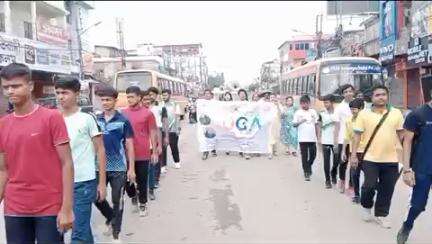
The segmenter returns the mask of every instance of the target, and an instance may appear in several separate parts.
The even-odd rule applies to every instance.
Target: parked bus
[[[382,68],[380,62],[373,58],[361,57],[338,57],[334,58],[326,58],[310,62],[302,66],[296,68],[288,72],[287,78],[281,82],[281,93],[286,96],[293,96],[297,102],[300,96],[305,94],[309,95],[315,108],[322,108],[323,104],[319,101],[321,97],[331,94],[335,95],[337,101],[340,102],[342,98],[339,91],[340,87],[345,84],[352,84],[356,90],[362,93],[367,101],[371,94],[371,88],[377,84],[384,84],[384,78],[382,74]]]
[[[125,92],[128,87],[133,86],[137,86],[141,88],[141,90],[146,90],[152,86],[157,87],[161,90],[166,89],[170,89],[172,92],[172,99],[179,105],[176,113],[183,117],[185,113],[185,109],[188,103],[187,96],[187,84],[183,80],[160,73],[156,71],[148,70],[125,70],[116,73],[115,78],[113,83],[113,87],[119,92],[117,107],[122,108],[127,107],[127,100]]]

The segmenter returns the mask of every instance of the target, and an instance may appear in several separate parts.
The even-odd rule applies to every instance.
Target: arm
[[[315,128],[317,139],[317,143],[320,144],[321,144],[321,130],[320,123],[318,122],[316,123],[315,124]]]
[[[362,133],[356,131],[354,134],[354,136],[353,141],[351,147],[352,145],[352,150],[350,151],[354,152],[352,154],[351,152],[350,162],[353,168],[356,168],[358,166],[358,162],[357,153],[354,153],[358,151],[359,144],[361,139],[361,135]]]
[[[339,135],[340,127],[341,129],[340,123],[339,121],[335,121],[334,124],[334,132],[333,130],[334,134],[333,132],[334,142],[334,146],[337,146],[339,143]]]
[[[62,170],[62,185],[63,189],[62,204],[60,212],[58,214],[57,220],[57,224],[61,231],[66,231],[71,228],[74,221],[73,208],[73,198],[74,176],[74,170],[72,156],[70,147],[69,143],[65,143],[56,146],[56,150],[58,155],[60,159]]]
[[[163,141],[164,145],[168,145],[169,143],[169,128],[168,119],[167,117],[163,117],[162,120],[162,128],[164,132],[164,136]]]
[[[411,157],[412,144],[415,133],[409,130],[406,130],[404,134],[403,147],[403,161],[402,159],[403,165],[403,173],[402,171],[403,176],[403,180],[405,184],[411,187],[415,186],[415,175],[410,165]]]
[[[136,178],[135,171],[135,155],[134,148],[133,139],[132,137],[130,138],[126,138],[125,146],[126,148],[128,161],[129,163],[129,169],[127,173],[129,181],[134,182],[135,182]]]
[[[0,156],[0,204],[3,200],[5,187],[6,187],[7,179],[7,171],[4,154],[5,153],[1,153]]]
[[[93,143],[98,161],[99,167],[99,176],[98,189],[99,199],[97,200],[101,201],[105,199],[106,195],[106,155],[102,137],[103,136],[99,135],[92,138]]]
[[[150,129],[150,140],[152,145],[157,145],[158,141],[158,132],[156,127],[154,127]],[[152,158],[151,163],[153,164],[157,163],[159,156],[159,152],[158,154],[157,150],[153,150],[152,153]]]

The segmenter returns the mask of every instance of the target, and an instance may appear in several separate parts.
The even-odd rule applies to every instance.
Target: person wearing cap
[[[70,76],[57,76],[55,79],[55,85],[56,97],[60,106],[66,125],[70,140],[75,173],[74,178],[74,208],[75,220],[71,238],[73,243],[94,243],[92,231],[90,223],[93,201],[104,201],[106,194],[106,155],[101,131],[94,116],[87,113],[82,112],[78,105],[78,99],[80,91],[80,82],[77,78]],[[96,173],[97,169],[99,176],[97,180]],[[95,166],[98,165],[98,170]]]

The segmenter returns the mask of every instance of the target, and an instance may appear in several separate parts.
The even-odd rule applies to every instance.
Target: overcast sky
[[[290,30],[295,29],[308,33],[315,33],[315,16],[320,13],[326,14],[326,2],[313,1],[293,2],[289,1],[285,2],[234,2],[230,1],[220,2],[153,2],[143,1],[131,2],[121,1],[103,2],[95,1],[95,8],[92,12],[90,21],[104,21],[91,30],[91,42],[97,44],[118,46],[116,37],[115,18],[120,17],[124,18],[124,32],[126,48],[131,49],[135,48],[137,43],[169,44],[202,43],[210,71],[224,72],[227,81],[239,81],[242,85],[250,83],[253,79],[259,75],[259,70],[262,63],[278,57],[277,48],[287,39],[296,34]],[[335,27],[334,18],[325,18],[324,32],[332,32]]]

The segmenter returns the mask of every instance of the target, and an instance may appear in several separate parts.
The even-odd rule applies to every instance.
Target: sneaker
[[[360,204],[360,197],[359,196],[355,196],[352,198],[352,202],[355,204]]]
[[[410,231],[410,230],[406,228],[404,224],[403,224],[397,235],[397,244],[405,244],[407,241],[409,237]]]
[[[180,169],[181,167],[181,165],[179,161],[178,163],[174,163],[174,168],[176,169]]]
[[[332,184],[335,185],[337,184],[337,180],[336,177],[335,177],[331,179]]]
[[[353,187],[349,187],[345,193],[350,197],[354,197],[355,195],[354,188]]]
[[[391,229],[391,224],[386,217],[376,217],[375,220],[381,227],[387,229]]]
[[[108,236],[110,236],[113,232],[112,226],[110,221],[107,220],[105,223],[105,232],[104,230],[103,235]]]
[[[268,157],[269,160],[272,160],[273,156],[272,154],[269,154]]]
[[[341,180],[339,183],[339,191],[342,195],[345,191],[345,181]]]
[[[310,175],[309,173],[305,173],[305,181],[310,181],[311,180]]]
[[[225,152],[225,153],[227,156],[230,155],[230,152]]]
[[[218,156],[217,155],[216,151],[212,151],[212,156],[214,157]]]
[[[332,187],[332,185],[330,181],[326,181],[325,185],[326,187],[326,189],[331,189]]]
[[[209,153],[208,152],[204,152],[202,156],[202,160],[207,160],[209,155]]]
[[[154,190],[150,190],[149,193],[149,199],[153,201],[156,199],[154,192]]]
[[[363,208],[362,209],[362,217],[363,221],[367,222],[371,222],[373,219],[372,212],[371,214],[371,209]]]
[[[246,160],[250,160],[251,158],[252,157],[248,154],[246,154],[245,157]]]
[[[161,167],[161,172],[162,174],[166,174],[167,173],[167,169],[166,166],[162,166],[164,167]]]
[[[155,189],[158,189],[160,186],[159,182],[156,182],[154,186]]]
[[[147,209],[146,204],[140,204],[139,209],[139,213],[140,217],[145,217],[149,214],[148,213]]]

